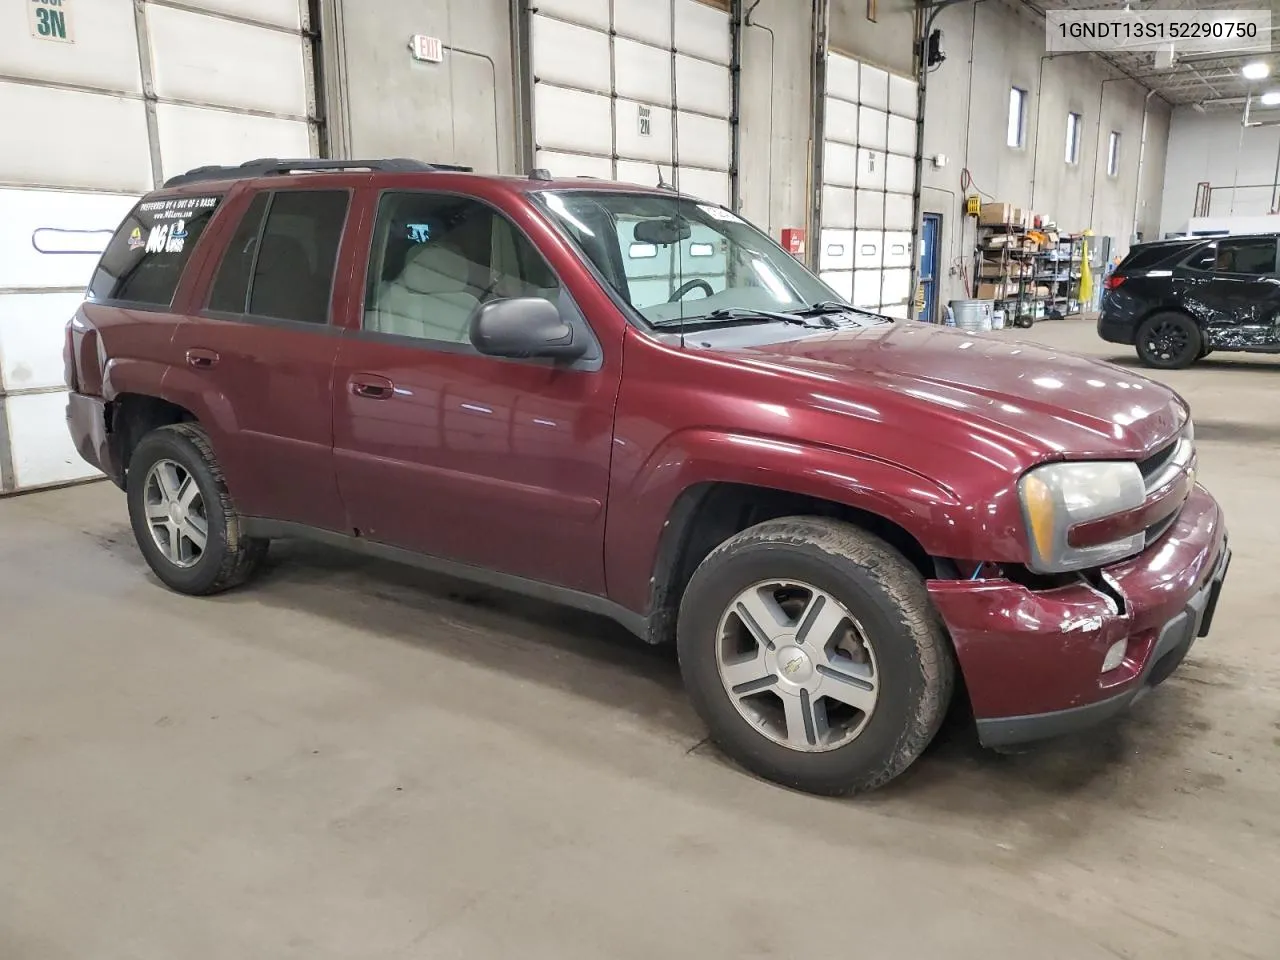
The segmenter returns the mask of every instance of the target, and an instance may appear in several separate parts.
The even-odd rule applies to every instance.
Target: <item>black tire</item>
[[[735,535],[712,552],[697,569],[682,599],[678,625],[678,655],[688,694],[717,744],[734,760],[761,777],[813,794],[840,795],[872,789],[887,783],[908,768],[930,743],[946,716],[954,684],[955,665],[945,630],[929,602],[921,574],[898,551],[852,524],[818,517],[792,517],[764,522]],[[825,752],[806,752],[786,746],[759,731],[739,711],[721,678],[716,649],[722,616],[740,592],[772,577],[808,583],[830,594],[855,617],[875,652],[879,696],[860,733]]]
[[[229,494],[207,433],[196,423],[182,423],[159,428],[144,436],[133,452],[127,473],[126,492],[131,524],[138,546],[151,569],[165,585],[180,593],[201,596],[216,594],[243,584],[255,573],[268,550],[269,541],[243,536],[241,521]],[[165,460],[179,465],[198,487],[207,529],[206,546],[190,566],[180,566],[170,559],[156,541],[146,514],[147,484],[152,467]]]
[[[1191,318],[1181,313],[1169,311],[1155,314],[1147,319],[1139,326],[1135,340],[1135,346],[1138,358],[1144,365],[1158,369],[1180,369],[1189,366],[1202,356],[1204,345],[1200,330]]]
[[[1018,328],[1024,329],[1028,329],[1032,328],[1034,321],[1033,317],[1027,314],[1023,314],[1016,317],[1013,324]]]

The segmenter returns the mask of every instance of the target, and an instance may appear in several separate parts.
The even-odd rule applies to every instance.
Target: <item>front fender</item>
[[[605,550],[607,583],[611,599],[637,612],[646,611],[658,546],[674,505],[683,492],[699,484],[732,483],[767,488],[841,503],[890,520],[910,533],[931,556],[990,557],[990,542],[978,547],[972,534],[971,508],[961,503],[949,489],[928,478],[891,463],[863,455],[802,442],[705,429],[690,429],[670,435],[637,469],[626,471],[611,488]]]

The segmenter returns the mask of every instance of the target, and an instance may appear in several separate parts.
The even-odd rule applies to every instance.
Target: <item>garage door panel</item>
[[[0,294],[0,392],[47,389],[64,385],[65,374],[62,353],[65,326],[82,302],[83,292],[39,292],[16,294]]]
[[[857,269],[877,269],[883,266],[885,234],[880,231],[859,229],[853,233],[853,267]]]
[[[617,163],[617,177],[619,181],[653,187],[658,185],[660,172],[662,182],[669,184],[674,183],[674,176],[671,164],[667,163],[644,162],[619,159]]]
[[[910,158],[914,156],[916,151],[916,135],[917,129],[915,120],[890,114],[888,118],[888,126],[887,147],[889,151]]]
[[[610,63],[609,39],[606,33],[535,14],[531,27],[532,53],[536,65],[535,76],[539,82],[548,82],[609,95]]]
[[[619,96],[641,101],[670,106],[672,99],[670,52],[650,45],[618,37],[614,43],[616,90]],[[606,48],[606,59],[603,71],[603,79],[607,87],[609,76]]]
[[[892,113],[914,120],[918,115],[917,84],[912,80],[896,75],[889,75],[889,108]]]
[[[853,230],[824,228],[820,235],[819,265],[820,271],[852,270],[854,263],[854,234]]]
[[[678,115],[677,162],[706,168],[727,170],[729,163],[730,129],[728,121],[680,111]]]
[[[885,304],[893,304],[904,303],[909,300],[910,286],[910,268],[905,268],[885,269],[883,273],[882,297],[881,302]]]
[[[537,6],[538,12],[576,23],[588,25],[606,31],[610,28],[609,0],[538,0]]]
[[[226,14],[293,30],[301,29],[300,6],[297,0],[183,0],[185,6]]]
[[[823,173],[824,181],[829,184],[851,187],[856,183],[857,153],[856,148],[843,144],[826,140],[824,144]]]
[[[911,234],[907,231],[890,231],[885,233],[884,240],[884,267],[889,268],[910,268],[912,264],[911,247]]]
[[[884,111],[865,106],[859,108],[858,144],[864,146],[883,151],[887,149],[887,131],[888,115]]]
[[[915,165],[912,158],[895,154],[882,155],[885,172],[884,184],[888,191],[903,193],[911,193],[914,188],[914,179]]]
[[[257,157],[306,157],[311,155],[310,128],[305,121],[266,118],[220,110],[165,104],[158,104],[157,122],[164,178],[168,178],[198,166],[213,164],[232,165]]]
[[[670,163],[673,159],[672,140],[672,115],[669,109],[641,104],[620,98],[616,102],[617,129],[616,133],[617,153],[619,157],[659,161]],[[643,106],[649,113],[649,132],[646,136],[640,133],[640,111]]]
[[[681,193],[727,207],[731,201],[729,174],[724,171],[681,165],[679,169],[679,182]]]
[[[822,189],[822,220],[824,226],[836,228],[852,228],[855,224],[856,191],[852,188],[826,183]]]
[[[860,92],[859,99],[861,103],[887,112],[889,105],[889,74],[882,69],[862,62],[860,69],[859,88]]]
[[[676,55],[676,86],[680,108],[693,110],[727,119],[731,112],[730,76],[728,70],[719,65],[681,55]]]
[[[298,117],[307,116],[307,94],[301,37],[168,7],[152,6],[147,14],[155,90],[160,97],[245,108]],[[237,51],[233,58],[228,51]]]
[[[911,230],[913,226],[913,197],[908,194],[889,193],[885,196],[884,227],[890,230]]]
[[[831,53],[828,58],[826,75],[827,95],[852,103],[858,102],[859,84],[859,61],[839,54]]]
[[[596,153],[607,156],[612,153],[611,120],[611,102],[608,97],[539,83],[534,86],[535,138],[539,148]]]
[[[638,39],[669,50],[672,42],[672,28],[670,6],[664,2],[655,3],[651,0],[615,0],[614,17],[614,28],[620,36]],[[559,2],[572,4],[574,0],[559,0]]]
[[[845,300],[851,302],[853,301],[853,284],[854,276],[852,271],[822,271],[819,278]]]
[[[613,178],[613,163],[609,158],[603,157],[560,153],[548,150],[537,150],[535,157],[535,167],[546,169],[556,178],[585,176],[608,180]]]
[[[21,488],[70,482],[98,475],[79,455],[72,442],[65,420],[67,393],[63,391],[10,396],[0,400],[0,414],[6,417],[16,484]]]
[[[857,306],[874,310],[878,308],[881,302],[881,285],[882,279],[880,270],[854,270],[853,277],[852,303]]]
[[[858,105],[839,99],[827,98],[824,126],[824,137],[829,140],[850,144],[857,143],[858,115]]]
[[[881,191],[885,190],[886,172],[886,154],[860,146],[857,150],[857,185],[860,189]]]
[[[694,55],[727,66],[731,59],[729,16],[723,12],[694,0],[675,0],[674,46],[678,52]]]
[[[863,228],[883,229],[885,225],[884,220],[885,194],[877,191],[858,189],[855,226]]]
[[[31,37],[25,22],[26,11],[21,9],[26,3],[11,4],[6,19],[0,20],[0,29],[9,35],[0,47],[0,74],[96,87],[138,94],[142,92],[133,6],[130,0],[94,0],[74,6],[74,43],[56,43]]]

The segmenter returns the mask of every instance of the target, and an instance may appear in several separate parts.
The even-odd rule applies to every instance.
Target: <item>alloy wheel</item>
[[[169,562],[180,568],[191,568],[203,557],[208,537],[208,523],[204,501],[194,477],[184,466],[172,460],[161,459],[149,469],[144,486],[144,498],[146,521],[155,545]]]
[[[1164,363],[1172,363],[1186,354],[1190,346],[1190,340],[1186,329],[1182,324],[1169,320],[1164,320],[1152,327],[1146,338],[1145,348],[1149,354]]]
[[[763,735],[789,749],[806,752],[823,752],[842,746],[860,735],[873,713],[879,696],[880,677],[873,649],[860,624],[837,599],[817,587],[797,581],[765,581],[741,591],[721,617],[716,642],[716,660],[722,682],[737,711]]]

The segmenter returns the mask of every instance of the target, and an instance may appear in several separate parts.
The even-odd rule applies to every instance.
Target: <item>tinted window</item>
[[[225,251],[213,284],[209,300],[209,309],[216,311],[242,313],[247,310],[249,281],[253,268],[258,239],[270,194],[260,192],[252,201]]]
[[[1214,268],[1218,272],[1259,275],[1276,273],[1276,241],[1274,237],[1258,238],[1224,239],[1218,242]]]
[[[319,324],[327,323],[335,264],[349,201],[348,191],[307,191],[277,191],[269,200],[265,223],[252,271],[249,311],[252,315]],[[234,293],[233,280],[228,278],[227,287]]]
[[[125,219],[105,251],[90,282],[88,296],[97,300],[115,300],[150,305],[167,306],[171,303],[186,263],[221,199],[217,196],[185,196],[142,201]]]
[[[1126,272],[1151,269],[1166,261],[1184,255],[1188,247],[1184,244],[1171,245],[1167,244],[1157,244],[1150,246],[1133,248],[1116,269]]]
[[[372,243],[363,327],[367,330],[447,343],[469,343],[470,319],[479,305],[494,299],[537,296],[562,306],[560,284],[549,266],[527,238],[496,210],[470,198],[420,193],[386,194],[381,200]]]

